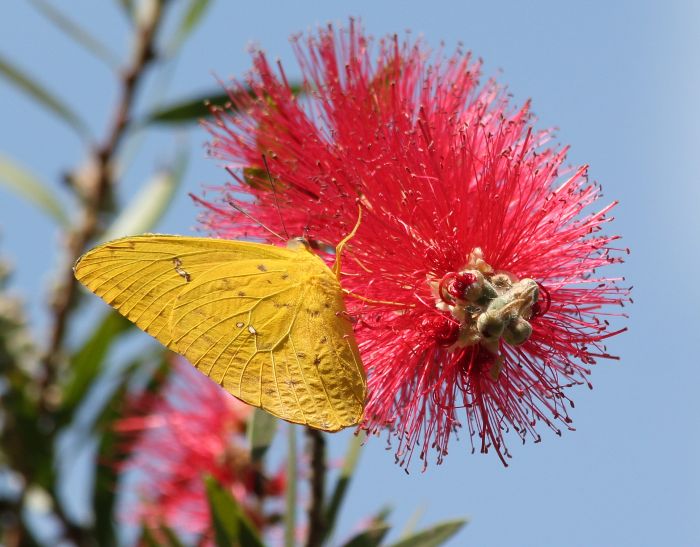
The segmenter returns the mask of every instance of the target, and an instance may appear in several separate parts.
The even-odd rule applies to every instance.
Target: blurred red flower
[[[160,394],[149,393],[131,401],[126,417],[117,422],[116,429],[122,437],[124,452],[128,455],[122,471],[130,471],[137,484],[137,501],[128,507],[127,520],[137,522],[157,532],[162,525],[184,534],[212,537],[211,519],[203,478],[207,474],[213,476],[223,487],[227,488],[257,526],[262,529],[267,522],[261,508],[264,496],[280,496],[284,491],[284,474],[266,480],[251,460],[244,437],[246,422],[252,408],[229,395],[183,360],[177,360]]]
[[[215,200],[195,199],[204,205],[203,227],[223,238],[250,236],[276,242],[262,224],[279,232],[303,235],[323,251],[350,233],[362,208],[362,221],[343,262],[343,287],[359,298],[347,297],[368,376],[369,392],[363,427],[376,434],[386,427],[397,437],[397,460],[407,467],[417,445],[426,465],[429,448],[435,448],[441,463],[453,431],[465,425],[481,453],[493,448],[505,464],[509,453],[503,438],[510,429],[522,438],[541,439],[536,430],[539,421],[558,433],[562,427],[571,429],[566,388],[588,382],[589,367],[599,358],[610,358],[602,340],[621,331],[609,332],[606,306],[621,306],[629,294],[614,278],[598,275],[596,269],[622,260],[612,244],[618,237],[600,233],[614,204],[599,207],[600,188],[587,180],[587,167],[564,168],[567,149],[550,145],[551,131],[533,129],[529,102],[518,108],[510,107],[505,90],[492,79],[479,86],[481,63],[458,51],[451,56],[429,53],[421,42],[389,37],[376,42],[351,21],[349,28],[337,31],[330,26],[306,38],[292,40],[303,78],[304,96],[296,96],[281,65],[271,66],[263,52],[253,51],[253,69],[245,80],[232,82],[229,92],[233,109],[213,108],[211,155],[224,161],[235,181],[218,188]]]

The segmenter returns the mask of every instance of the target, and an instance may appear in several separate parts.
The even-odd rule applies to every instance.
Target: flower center
[[[475,248],[469,255],[466,265],[458,271],[445,274],[439,281],[431,280],[430,284],[435,296],[436,306],[439,310],[449,312],[454,320],[453,324],[458,325],[458,333],[450,337],[452,342],[447,349],[452,351],[469,346],[479,344],[497,357],[491,369],[492,378],[497,379],[502,367],[502,360],[499,349],[501,340],[510,345],[517,346],[527,341],[532,333],[532,327],[529,321],[539,309],[538,299],[539,289],[537,282],[528,278],[519,279],[511,273],[502,271],[497,272],[485,262],[480,248]]]

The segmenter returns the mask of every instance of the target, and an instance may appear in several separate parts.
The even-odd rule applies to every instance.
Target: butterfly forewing
[[[76,263],[75,272],[78,279],[134,323],[171,349],[183,355],[202,371],[245,402],[265,409],[286,420],[332,431],[358,423],[362,413],[365,394],[365,379],[351,325],[345,316],[341,289],[332,272],[320,259],[304,248],[288,249],[253,243],[177,236],[146,235],[127,238],[104,244],[89,252]]]

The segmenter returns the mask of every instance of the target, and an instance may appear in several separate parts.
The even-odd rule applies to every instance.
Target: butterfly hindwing
[[[93,249],[77,262],[75,272],[78,279],[122,314],[171,349],[183,355],[202,371],[243,401],[262,408],[286,420],[332,431],[355,424],[361,417],[365,394],[365,379],[351,325],[345,316],[341,289],[333,273],[320,259],[304,248],[290,249],[246,242],[161,235],[143,235],[116,240]]]

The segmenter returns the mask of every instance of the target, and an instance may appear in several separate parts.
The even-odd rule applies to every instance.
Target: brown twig
[[[66,255],[52,301],[52,322],[48,346],[43,358],[42,408],[50,408],[52,387],[61,358],[61,350],[71,309],[75,299],[77,286],[72,269],[73,265],[100,229],[100,215],[108,209],[111,199],[114,182],[114,161],[131,116],[135,94],[148,66],[154,58],[154,41],[162,16],[162,1],[156,1],[152,12],[137,25],[135,32],[135,42],[131,59],[120,77],[120,93],[107,135],[103,142],[93,148],[88,163],[89,173],[75,174],[68,177],[82,202],[79,220],[67,235]]]
[[[41,361],[41,374],[39,378],[39,409],[47,425],[46,444],[52,444],[56,425],[52,414],[56,407],[55,395],[56,389],[55,383],[62,360],[62,350],[70,313],[76,298],[77,286],[72,269],[73,265],[91,241],[99,233],[101,216],[110,210],[114,182],[115,160],[132,114],[135,96],[143,77],[154,58],[155,38],[162,19],[162,7],[166,0],[156,0],[152,5],[153,9],[138,21],[135,28],[132,55],[120,75],[118,99],[104,141],[93,146],[88,158],[89,169],[77,170],[67,177],[76,196],[80,199],[81,205],[77,220],[66,235],[65,259],[59,267],[57,286],[54,291],[51,303],[52,314],[48,345]],[[63,525],[65,537],[78,546],[91,544],[85,530],[71,521],[57,502],[53,512]],[[26,479],[29,483],[34,479],[29,475]]]
[[[325,448],[325,441],[321,432],[307,427],[306,431],[308,438],[308,452],[311,458],[310,467],[311,471],[310,478],[311,500],[308,512],[308,528],[307,547],[321,547],[326,529],[324,505],[325,477],[326,473]]]

